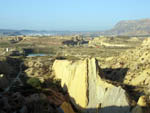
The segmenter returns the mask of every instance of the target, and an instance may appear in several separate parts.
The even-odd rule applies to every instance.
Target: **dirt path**
[[[24,62],[22,62],[19,67],[20,70],[16,77],[10,84],[4,91],[4,92],[8,92],[15,82],[17,81],[21,84],[22,84],[22,80],[21,82],[20,77],[22,73],[22,67],[24,64]]]

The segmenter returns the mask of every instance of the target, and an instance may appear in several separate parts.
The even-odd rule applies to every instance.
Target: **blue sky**
[[[46,30],[73,30],[84,31],[88,30],[97,31],[109,29],[113,27],[118,21],[123,20],[130,20],[146,18],[150,18],[150,0],[0,0],[0,28],[9,29],[25,29]]]

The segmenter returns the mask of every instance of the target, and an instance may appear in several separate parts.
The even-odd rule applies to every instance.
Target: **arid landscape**
[[[150,0],[0,0],[0,113],[150,113],[150,14]]]
[[[0,55],[1,53],[0,62],[0,95],[1,113],[15,113],[13,112],[25,113],[80,113],[84,112],[91,113],[149,113],[150,99],[150,69],[149,51],[150,49],[150,37],[144,37],[110,36],[101,36],[92,38],[88,37],[84,37],[81,35],[75,35],[73,36],[5,36],[0,39]]]

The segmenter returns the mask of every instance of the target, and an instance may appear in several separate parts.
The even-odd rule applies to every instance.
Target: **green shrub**
[[[41,87],[41,83],[39,79],[37,78],[30,78],[27,80],[27,84],[30,85],[35,88],[40,89]]]

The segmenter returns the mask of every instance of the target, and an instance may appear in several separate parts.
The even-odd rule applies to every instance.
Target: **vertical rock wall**
[[[76,107],[88,113],[128,113],[130,108],[128,97],[126,91],[119,86],[119,87],[113,85],[107,82],[101,78],[102,74],[97,62],[95,58],[91,58],[93,59],[88,59],[75,61],[63,60],[56,60],[53,65],[53,69],[56,79],[60,79],[61,81],[61,86],[64,87],[64,90],[68,90],[70,96],[72,101]]]
[[[88,93],[88,86],[87,69],[87,60],[72,62],[74,61],[62,60],[56,60],[53,65],[53,69],[55,73],[57,79],[61,79],[61,85],[64,89],[65,90],[67,89],[69,93],[70,97],[72,97],[72,99],[71,99],[73,103],[81,107],[85,108],[88,104],[87,91]]]

